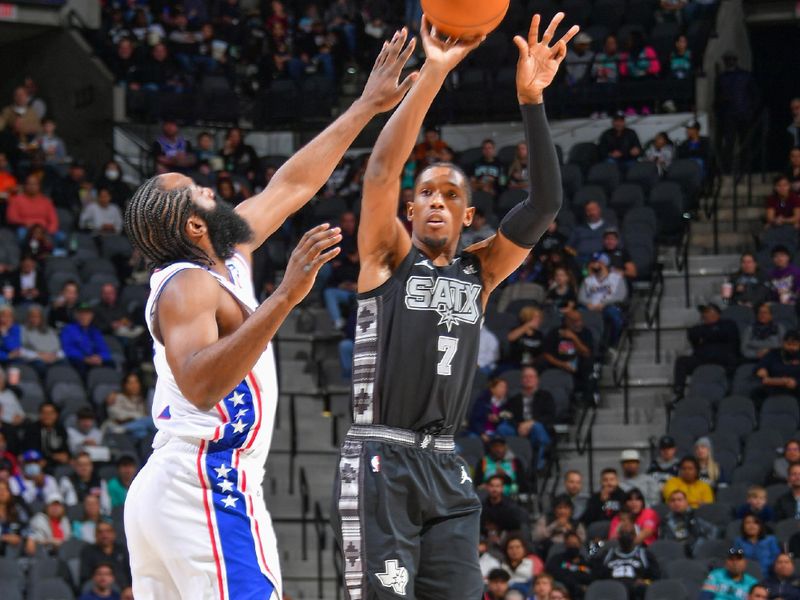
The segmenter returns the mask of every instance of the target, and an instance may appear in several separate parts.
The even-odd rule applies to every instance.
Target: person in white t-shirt
[[[101,187],[97,193],[97,200],[85,206],[80,215],[79,224],[82,229],[87,229],[95,233],[108,234],[118,234],[122,231],[123,223],[123,217],[120,209],[117,205],[112,203],[112,196],[111,191],[107,188]]]
[[[608,347],[616,346],[624,324],[624,313],[622,307],[628,298],[628,289],[623,276],[619,272],[609,270],[610,258],[604,253],[598,252],[593,254],[588,266],[590,274],[583,282],[580,288],[578,296],[578,301],[592,311],[602,312],[605,324],[605,340]]]

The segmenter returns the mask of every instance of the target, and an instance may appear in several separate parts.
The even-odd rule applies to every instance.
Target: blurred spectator
[[[609,539],[617,539],[620,525],[626,515],[632,519],[635,525],[635,543],[650,546],[658,537],[660,517],[655,510],[646,506],[645,497],[639,489],[635,487],[627,491],[623,512],[616,515],[611,521],[609,532]]]
[[[600,156],[610,162],[616,162],[619,166],[624,166],[638,159],[642,153],[642,148],[638,136],[634,130],[626,127],[625,116],[622,112],[617,112],[612,119],[612,127],[604,132],[598,141]]]
[[[709,574],[702,587],[698,600],[726,600],[749,599],[750,589],[757,584],[757,579],[745,572],[746,562],[743,550],[739,548],[731,547],[727,553],[724,567],[713,569]]]
[[[423,141],[417,144],[414,149],[414,157],[417,163],[417,171],[420,172],[427,166],[436,162],[441,162],[445,160],[445,152],[448,148],[447,144],[441,139],[439,129],[434,126],[427,126],[424,131],[423,137]]]
[[[622,475],[619,485],[622,490],[626,492],[636,489],[644,496],[647,505],[654,506],[660,502],[660,487],[657,481],[651,475],[641,471],[641,456],[638,450],[634,449],[623,450],[620,456]]]
[[[480,331],[479,346],[477,362],[478,368],[483,372],[488,375],[494,372],[500,359],[500,345],[496,335],[487,327],[482,327]]]
[[[591,311],[602,313],[604,324],[605,344],[612,348],[617,345],[625,322],[624,306],[628,298],[628,288],[622,275],[615,271],[609,271],[610,259],[606,254],[599,252],[593,255],[591,260],[588,264],[589,274],[584,280],[579,290],[578,297],[579,302]]]
[[[592,333],[584,326],[582,314],[576,310],[564,313],[562,326],[554,329],[544,338],[543,357],[551,366],[565,371],[573,376],[575,383],[575,388],[582,396],[582,402],[587,403],[594,401],[593,364],[592,350],[593,346],[593,340]]]
[[[715,303],[709,303],[698,307],[701,314],[702,324],[692,326],[686,334],[693,350],[693,354],[676,357],[674,369],[674,392],[677,398],[682,398],[687,377],[693,373],[698,366],[709,364],[717,364],[729,369],[733,368],[737,363],[740,344],[738,327],[734,322],[726,318],[721,318],[721,309]]]
[[[699,164],[704,174],[707,172],[707,167],[710,157],[710,144],[708,138],[700,135],[700,123],[697,121],[692,121],[686,127],[686,139],[678,146],[677,153],[677,158],[682,159],[693,159]]]
[[[792,148],[789,154],[789,163],[787,173],[791,183],[792,191],[796,194],[800,194],[800,147]],[[3,191],[2,179],[0,179],[0,192]],[[1,170],[0,171],[0,178],[2,177]]]
[[[60,167],[67,163],[68,157],[65,145],[63,140],[55,134],[56,128],[56,124],[53,119],[47,118],[42,121],[42,131],[36,138],[34,143],[44,154],[46,164],[55,167]]]
[[[742,520],[746,515],[755,515],[763,522],[770,522],[774,520],[774,513],[772,509],[768,504],[768,494],[766,489],[759,485],[753,485],[748,488],[745,503],[736,508],[735,517]]]
[[[28,104],[41,119],[43,119],[47,113],[47,105],[46,103],[39,93],[39,89],[34,79],[30,75],[26,75],[23,81],[23,86],[28,94],[29,100]]]
[[[599,203],[595,201],[589,201],[584,207],[585,221],[573,229],[567,241],[567,246],[573,250],[580,265],[586,264],[592,256],[602,250],[603,242],[603,234],[606,227],[601,208]]]
[[[773,181],[773,194],[766,198],[766,223],[767,227],[777,227],[789,225],[797,229],[800,225],[800,197],[792,191],[789,178],[785,175],[778,175]]]
[[[600,490],[589,497],[586,508],[582,518],[583,523],[588,526],[597,521],[610,520],[620,512],[626,497],[624,492],[619,486],[618,476],[616,470],[612,468],[602,469],[601,476]]]
[[[117,462],[117,475],[109,480],[107,487],[112,509],[119,506],[123,506],[129,488],[136,474],[138,467],[135,459],[130,456],[122,455]]]
[[[461,238],[463,247],[468,247],[473,244],[484,240],[495,234],[496,230],[489,223],[483,210],[478,206],[473,215],[473,219],[471,225],[463,231]]]
[[[644,34],[641,30],[633,29],[630,32],[625,44],[626,48],[625,56],[626,60],[620,63],[620,74],[624,77],[630,78],[634,80],[640,80],[657,77],[661,71],[661,65],[656,52],[653,47],[647,44]]]
[[[470,433],[481,438],[484,443],[489,443],[492,437],[496,432],[500,435],[516,435],[516,430],[513,423],[513,416],[507,405],[507,396],[508,386],[506,381],[501,377],[490,379],[488,387],[477,396],[473,405],[469,421],[469,429]]]
[[[516,432],[519,436],[528,438],[532,445],[537,460],[536,469],[543,469],[545,465],[545,454],[551,443],[556,416],[556,409],[554,400],[549,392],[539,389],[539,381],[538,372],[533,366],[524,366],[521,372],[521,391],[510,399],[507,405],[516,425]]]
[[[583,478],[581,473],[576,470],[568,470],[564,476],[564,493],[571,501],[573,506],[575,518],[581,520],[590,496],[583,489]]]
[[[53,402],[43,402],[39,408],[38,420],[27,424],[22,438],[21,447],[33,452],[32,456],[40,457],[31,459],[35,462],[45,459],[51,463],[66,464],[69,459],[66,429],[59,422],[59,409]],[[45,463],[40,465],[43,469]]]
[[[784,336],[781,348],[769,351],[757,364],[755,374],[761,381],[762,389],[757,391],[756,398],[765,398],[770,395],[783,393],[798,394],[798,384],[800,380],[800,331],[790,330]]]
[[[786,442],[782,455],[775,459],[773,467],[773,478],[780,482],[786,482],[788,477],[788,469],[791,464],[800,464],[800,440],[793,438]]]
[[[94,464],[89,454],[82,450],[72,459],[72,473],[63,477],[58,484],[67,506],[74,506],[84,501],[88,496],[96,496],[101,499],[101,511],[108,514],[110,511],[105,482],[101,480],[94,468]]]
[[[497,433],[489,441],[487,445],[487,453],[478,464],[475,475],[475,485],[479,486],[495,475],[501,475],[504,479],[503,493],[507,495],[514,495],[526,489],[526,482],[524,478],[525,470],[519,459],[515,457],[513,453],[509,451],[505,437]]]
[[[604,41],[603,50],[597,54],[591,68],[591,76],[594,81],[599,84],[616,84],[619,80],[619,66],[622,59],[618,50],[617,38],[613,34],[607,36]]]
[[[87,452],[91,456],[95,456],[97,460],[103,460],[98,456],[102,440],[103,434],[97,426],[94,411],[90,406],[85,406],[77,411],[75,425],[67,428],[68,442],[71,454],[76,454],[80,452]],[[109,453],[106,452],[105,460],[109,457]]]
[[[489,544],[485,538],[480,538],[478,549],[481,572],[485,583],[489,574],[489,573],[495,569],[499,569],[501,566],[500,560],[493,555],[489,550]]]
[[[511,535],[506,539],[504,547],[504,555],[502,563],[502,568],[508,572],[511,577],[509,581],[509,586],[523,593],[527,593],[531,586],[534,576],[542,570],[543,566],[541,560],[534,555],[529,555],[525,540],[520,535]]]
[[[681,18],[681,12],[688,2],[688,0],[659,0],[659,8],[656,12],[656,18],[660,21],[676,21],[680,22]]]
[[[543,319],[542,310],[536,306],[525,306],[520,311],[518,317],[520,324],[508,333],[507,339],[510,344],[511,361],[515,366],[526,365],[535,365],[539,360],[542,352],[543,340],[543,335],[540,329]]]
[[[682,11],[682,16],[684,23],[689,24],[693,21],[701,19],[706,19],[710,18],[714,15],[718,1],[719,0],[688,0]]]
[[[739,270],[731,275],[722,287],[722,297],[725,302],[754,307],[768,301],[771,295],[767,282],[759,267],[755,257],[752,253],[747,252],[741,255]]]
[[[709,437],[703,436],[696,440],[693,448],[694,456],[697,460],[700,470],[699,479],[709,484],[712,488],[716,488],[720,482],[726,482],[726,474],[722,472],[718,463],[714,460],[712,443]]]
[[[72,535],[73,537],[89,544],[93,544],[97,541],[95,535],[97,524],[103,520],[100,508],[100,499],[98,495],[94,494],[89,494],[83,499],[82,504],[83,513],[80,519],[74,519],[72,522]]]
[[[123,180],[121,167],[116,161],[110,160],[104,166],[98,178],[95,182],[95,188],[98,190],[105,188],[111,193],[111,198],[113,203],[122,209],[126,204],[132,193],[131,187]]]
[[[619,273],[630,280],[636,279],[638,273],[637,268],[628,251],[621,246],[619,232],[615,227],[607,227],[603,233],[603,244],[601,252],[609,258],[611,271]]]
[[[704,541],[716,538],[717,534],[715,526],[709,522],[695,515],[694,511],[690,506],[687,499],[686,493],[680,490],[674,490],[666,499],[669,510],[661,522],[659,530],[659,538],[665,540],[673,540],[683,543],[689,555],[694,555]]]
[[[688,47],[688,39],[686,35],[680,34],[676,39],[674,48],[670,54],[669,63],[669,70],[671,78],[681,80],[691,78],[693,71],[693,59],[692,52]]]
[[[135,52],[134,42],[130,39],[126,38],[122,38],[117,43],[115,53],[109,61],[111,70],[116,83],[131,87],[134,89],[139,89],[139,83],[137,80],[137,58]]]
[[[350,310],[356,298],[358,278],[360,270],[360,264],[358,248],[355,240],[350,240],[346,246],[342,246],[341,255],[334,262],[331,276],[323,293],[323,297],[327,311],[337,329],[343,329],[346,324],[342,311],[342,307]]]
[[[183,75],[171,57],[167,48],[163,43],[153,45],[148,59],[137,66],[135,73],[136,84],[129,87],[133,89],[140,89],[149,93],[165,92],[180,93],[187,91]]]
[[[16,178],[13,173],[6,153],[0,151],[0,199],[4,201],[7,200],[8,196],[16,190],[18,183]]]
[[[134,324],[128,312],[119,302],[117,286],[112,283],[105,283],[101,288],[99,301],[94,307],[94,318],[93,325],[99,329],[103,334],[112,334],[121,338],[133,338],[144,332],[143,327]]]
[[[791,263],[791,252],[786,246],[780,245],[773,246],[771,253],[774,267],[769,274],[769,284],[772,290],[773,299],[783,304],[794,304],[800,294],[800,267]]]
[[[37,262],[31,255],[25,255],[20,259],[19,269],[13,272],[9,273],[7,283],[14,287],[15,304],[25,304],[35,302],[43,303],[47,301],[47,288],[44,275]]]
[[[215,172],[223,169],[224,165],[222,158],[215,148],[215,141],[213,135],[207,131],[203,131],[196,136],[197,144],[194,150],[197,163],[208,163],[210,170]]]
[[[29,175],[25,180],[22,194],[11,195],[6,210],[6,221],[9,225],[17,227],[20,239],[24,239],[28,229],[34,225],[41,225],[49,234],[53,235],[57,233],[59,228],[59,223],[54,204],[50,198],[42,194],[38,178],[34,175]]]
[[[537,600],[541,598],[547,599],[549,600],[554,589],[555,582],[553,576],[546,572],[541,572],[535,577],[532,590],[533,596],[528,595],[527,598],[533,600]]]
[[[581,552],[582,540],[576,532],[569,532],[564,535],[564,548],[563,552],[550,556],[546,565],[546,572],[550,574],[559,582],[565,585],[573,597],[578,598],[583,597],[585,590],[594,579],[593,572],[593,565]],[[537,592],[536,599],[540,597]],[[546,599],[547,596],[540,596]]]
[[[656,134],[651,144],[649,144],[645,151],[645,159],[650,162],[656,164],[659,174],[663,175],[670,166],[673,160],[675,152],[674,145],[667,133],[662,131]]]
[[[41,118],[30,104],[30,98],[27,91],[24,87],[20,86],[14,89],[12,103],[4,108],[0,112],[0,130],[10,128],[18,134],[24,136],[32,136],[38,134],[41,128]]]
[[[523,189],[527,190],[529,186],[528,161],[528,150],[526,142],[521,142],[516,145],[516,149],[514,157],[508,169],[508,189]]]
[[[647,586],[653,581],[660,578],[660,568],[654,556],[643,545],[636,543],[636,526],[630,513],[622,513],[617,532],[618,545],[610,547],[602,562],[599,576],[604,579],[613,579],[625,585],[628,590],[629,598],[637,600],[643,599]]]
[[[88,302],[76,305],[74,322],[65,326],[60,333],[61,344],[66,357],[77,371],[85,376],[91,367],[105,366],[113,366],[113,360],[111,354],[100,330],[92,324],[94,317],[94,309]]]
[[[235,207],[246,199],[241,190],[237,190],[237,186],[231,178],[227,176],[220,176],[217,180],[217,193],[221,199]]]
[[[800,519],[800,463],[789,465],[787,483],[790,489],[774,501],[773,507],[776,522],[786,519]]]
[[[228,130],[221,153],[222,158],[225,166],[225,170],[245,177],[252,182],[258,169],[258,157],[255,151],[251,146],[244,143],[242,131],[235,127]]]
[[[777,557],[772,567],[771,571],[763,571],[769,574],[763,582],[769,593],[762,598],[789,600],[800,600],[800,580],[797,576],[792,555],[783,551]]]
[[[152,152],[156,165],[156,173],[164,173],[173,171],[184,172],[191,168],[195,162],[195,157],[193,153],[191,143],[180,133],[176,120],[166,118],[162,124],[162,133],[152,145]]]
[[[11,493],[8,481],[0,480],[0,556],[10,556],[26,554],[31,555],[35,552],[35,542],[29,537],[28,522],[28,516],[20,500]]]
[[[752,324],[747,326],[742,336],[741,351],[744,358],[748,360],[760,360],[770,351],[780,347],[785,333],[783,325],[775,322],[772,317],[772,312],[769,304],[765,302],[756,307],[756,321]]]
[[[103,563],[97,563],[93,570],[91,580],[91,587],[80,595],[79,600],[120,600],[120,594],[115,589],[116,582],[112,565]]]
[[[487,590],[484,594],[482,600],[505,600],[507,594],[509,590],[509,584],[510,576],[508,572],[501,568],[499,568],[490,572],[487,579]]]
[[[470,173],[471,183],[474,190],[481,190],[494,196],[498,195],[501,189],[505,184],[505,165],[497,159],[495,142],[491,139],[487,139],[482,142],[482,156],[472,167]]]
[[[583,524],[575,517],[572,502],[568,495],[560,495],[553,499],[552,513],[541,515],[536,522],[532,538],[537,544],[547,544],[548,549],[552,543],[566,543],[566,537],[572,533],[579,537],[579,543],[586,541],[586,533]]]
[[[699,475],[700,471],[698,462],[696,458],[692,456],[686,456],[680,460],[678,476],[669,479],[664,485],[662,492],[663,497],[666,501],[671,497],[672,493],[677,490],[683,492],[689,505],[694,509],[704,504],[714,503],[714,492],[710,485],[699,479]]]
[[[96,540],[95,544],[85,546],[82,550],[80,556],[80,574],[79,579],[81,585],[85,584],[90,578],[98,564],[106,563],[111,565],[117,583],[121,586],[126,586],[130,584],[131,580],[128,553],[125,546],[116,541],[117,537],[113,526],[109,523],[101,521],[96,526],[95,534]]]
[[[482,504],[481,521],[481,532],[496,542],[505,532],[518,531],[529,517],[523,508],[504,494],[505,479],[504,475],[496,474],[486,479],[486,488],[487,494]]]
[[[69,520],[66,516],[66,512],[61,495],[57,492],[46,495],[44,500],[45,504],[44,512],[36,514],[30,521],[30,537],[39,547],[43,547],[49,554],[55,554],[62,544],[71,538],[71,528]]]
[[[572,600],[570,593],[566,586],[565,586],[559,582],[554,584],[552,591],[548,594],[548,600]]]
[[[110,190],[106,188],[98,188],[96,201],[92,201],[86,204],[81,212],[79,222],[79,227],[90,231],[97,234],[121,234],[123,226],[123,220],[122,213],[119,206],[112,203],[112,195]]]
[[[571,86],[578,85],[586,81],[591,70],[595,54],[591,49],[592,37],[588,34],[584,32],[580,32],[574,39],[572,44],[568,48],[565,60],[566,80],[567,85]]]
[[[64,359],[64,355],[57,332],[44,321],[42,308],[37,305],[33,305],[28,308],[26,322],[22,329],[21,335],[22,345],[20,352],[21,358],[36,369],[42,377],[49,366]]]
[[[569,312],[575,309],[577,304],[577,294],[574,276],[568,268],[562,266],[555,268],[552,281],[549,286],[546,298],[546,302],[553,305],[562,313]]]
[[[25,420],[25,413],[14,391],[7,387],[7,381],[6,372],[0,367],[0,421],[11,426],[18,427],[22,425]],[[3,456],[0,452],[0,460]]]
[[[34,224],[28,231],[22,246],[23,253],[33,256],[36,260],[40,262],[51,255],[54,249],[54,244],[51,237],[43,226],[39,224]]]
[[[759,563],[764,574],[769,573],[773,563],[780,553],[780,548],[774,535],[768,535],[760,518],[753,514],[747,514],[742,520],[740,534],[734,541],[734,546],[743,549],[745,558]]]
[[[16,449],[17,435],[17,430],[0,422],[0,481],[9,481],[12,476],[17,476],[21,474],[16,454],[11,450]],[[11,439],[9,442],[9,435]]]
[[[791,146],[796,148],[800,146],[800,97],[791,98],[790,105],[790,109],[792,120],[786,130],[787,130],[791,140]]]
[[[65,209],[77,216],[85,205],[89,203],[94,197],[94,191],[93,186],[87,175],[86,166],[83,162],[74,159],[68,167],[66,176],[61,178],[57,183],[53,191],[53,201],[56,207]],[[51,234],[54,232],[48,230]]]
[[[738,58],[733,51],[729,50],[723,54],[724,70],[717,75],[715,86],[714,105],[717,117],[717,127],[721,134],[721,147],[723,151],[722,161],[724,169],[730,169],[734,146],[741,141],[755,114],[758,101],[758,93],[756,81],[751,73],[739,67]]]

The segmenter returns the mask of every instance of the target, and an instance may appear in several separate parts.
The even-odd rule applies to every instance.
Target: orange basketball
[[[428,20],[436,29],[440,37],[471,38],[486,35],[495,29],[502,21],[509,7],[509,0],[421,0],[422,9]]]

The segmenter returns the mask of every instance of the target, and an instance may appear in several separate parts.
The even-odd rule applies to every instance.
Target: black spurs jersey
[[[438,267],[414,246],[391,278],[375,290],[359,295],[353,364],[353,412],[355,425],[377,424],[435,434],[454,434],[463,420],[468,407],[477,358],[480,330],[483,321],[481,265],[475,254],[463,253],[446,266]]]

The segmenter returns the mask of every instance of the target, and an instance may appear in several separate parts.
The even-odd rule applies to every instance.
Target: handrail
[[[684,212],[682,216],[684,223],[684,230],[680,244],[676,249],[675,262],[675,266],[678,272],[683,272],[685,299],[685,305],[687,309],[691,306],[690,295],[689,258],[689,250],[691,239],[691,214]]]
[[[623,392],[624,410],[624,424],[629,425],[629,364],[634,348],[634,341],[631,327],[626,327],[621,337],[617,348],[618,352],[615,360],[612,366],[612,376],[615,386],[622,387]]]
[[[593,433],[593,428],[597,415],[597,407],[592,403],[584,408],[579,421],[576,431],[576,439],[575,441],[577,454],[581,456],[587,454],[588,469],[589,477],[589,489],[594,489],[594,476],[593,472],[594,460]]]
[[[704,211],[707,219],[712,219],[714,255],[719,254],[719,199],[721,195],[723,178],[723,171],[718,151],[713,151],[711,155],[708,167],[708,176],[710,180],[705,194],[706,204]]]
[[[344,577],[343,566],[344,556],[338,543],[334,543],[332,546],[333,561],[335,577],[335,595],[336,600],[340,600],[341,596],[341,591],[344,586]]]
[[[301,499],[301,552],[303,561],[308,560],[307,525],[307,520],[310,509],[310,496],[308,483],[305,468],[301,467],[299,471],[299,488]]]
[[[317,541],[317,572],[318,598],[322,599],[324,595],[323,568],[323,558],[327,543],[327,530],[328,522],[324,519],[321,507],[319,502],[315,502],[314,507],[314,525]]]
[[[769,123],[769,116],[767,111],[764,107],[749,126],[742,139],[737,141],[731,161],[732,189],[733,231],[738,231],[738,185],[745,176],[747,177],[747,205],[752,204],[752,182],[753,150],[761,154],[761,164],[762,182],[765,178],[766,164],[766,139]],[[758,140],[758,144],[754,143]]]
[[[661,358],[661,302],[663,297],[665,284],[664,279],[662,263],[656,263],[651,281],[651,284],[645,304],[645,321],[649,329],[655,328],[655,358],[656,364],[660,364]]]

